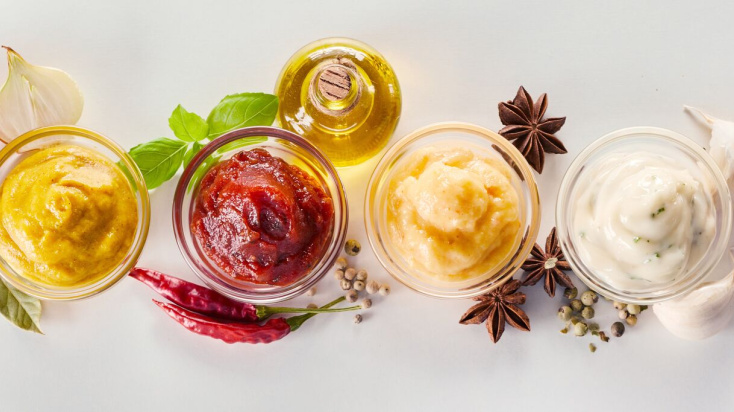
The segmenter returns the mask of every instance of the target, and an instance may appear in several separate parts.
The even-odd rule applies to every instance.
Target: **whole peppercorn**
[[[379,290],[379,294],[383,296],[386,296],[390,294],[391,290],[389,285],[388,284],[384,284],[380,286]]]
[[[577,299],[575,299],[570,302],[570,307],[576,312],[580,312],[583,308],[584,306],[581,300]]]
[[[619,319],[623,319],[622,320],[626,319],[629,315],[629,313],[625,310],[619,310],[618,315]]]
[[[579,322],[574,325],[574,335],[578,337],[580,337],[586,335],[588,330],[588,325],[583,322]]]
[[[345,279],[351,281],[355,279],[357,271],[353,268],[347,268],[345,272]]]
[[[356,279],[362,281],[366,281],[368,277],[368,274],[366,270],[364,269],[360,269],[358,272],[357,270]]]
[[[622,310],[626,309],[627,305],[627,304],[621,302],[615,301],[613,303],[613,307],[617,310]]]
[[[576,325],[578,323],[582,321],[582,320],[579,316],[575,315],[573,315],[570,320],[570,321],[572,325]]]
[[[315,303],[311,303],[306,306],[307,309],[314,309],[318,308],[318,305],[314,304]]]
[[[345,279],[345,274],[343,270],[336,270],[335,273],[335,279],[339,281],[341,281]]]
[[[594,317],[595,313],[595,312],[593,308],[594,307],[588,306],[582,309],[581,316],[585,319],[591,319]]]
[[[345,296],[346,300],[351,303],[353,303],[357,301],[358,297],[358,295],[356,291],[354,290],[349,290]]]
[[[361,291],[365,289],[365,285],[366,286],[364,282],[360,280],[355,280],[353,284],[353,288],[357,291]]]
[[[578,294],[578,289],[574,287],[572,288],[565,288],[564,291],[564,297],[567,299],[571,300],[576,298]]]
[[[335,267],[338,270],[344,271],[348,267],[348,263],[345,257],[340,257],[336,260]]]
[[[343,279],[342,281],[341,279],[340,285],[343,291],[344,290],[349,290],[352,288],[352,284],[349,280]]]
[[[568,321],[570,320],[572,315],[572,311],[571,307],[567,306],[563,306],[559,308],[558,313],[558,317],[563,321]]]
[[[631,326],[635,326],[637,322],[637,316],[635,315],[630,314],[626,319],[627,324]]]
[[[316,287],[312,287],[304,294],[307,296],[313,296],[315,295],[317,290]]]
[[[641,312],[641,308],[639,305],[633,304],[631,304],[626,306],[627,312],[631,315],[637,315]]]
[[[366,290],[368,294],[373,294],[378,292],[380,287],[378,282],[377,282],[373,280],[368,282],[366,286]]]
[[[611,331],[612,335],[616,337],[620,337],[624,334],[625,330],[625,325],[621,322],[614,322],[611,327]]]
[[[345,244],[344,248],[347,255],[352,256],[356,256],[361,250],[361,246],[359,242],[353,239],[349,239]]]
[[[363,299],[363,300],[361,304],[362,309],[368,309],[372,306],[372,302],[371,299],[370,299],[366,298],[368,299]]]
[[[596,333],[598,333],[600,328],[599,327],[598,323],[593,322],[587,324],[589,332]]]
[[[363,319],[363,318],[361,314],[356,314],[354,317],[354,323],[357,324],[361,323]]]
[[[598,300],[598,295],[594,292],[589,290],[582,293],[580,298],[582,303],[587,306],[591,306],[597,302]]]

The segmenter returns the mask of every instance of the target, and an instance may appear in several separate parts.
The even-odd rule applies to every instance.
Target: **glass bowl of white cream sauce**
[[[628,303],[651,304],[670,299],[688,292],[706,278],[725,254],[731,233],[732,217],[731,199],[727,182],[710,155],[694,142],[682,135],[665,129],[649,127],[636,127],[615,131],[599,139],[582,151],[572,163],[562,180],[556,208],[556,224],[561,247],[575,274],[591,288],[608,298]]]

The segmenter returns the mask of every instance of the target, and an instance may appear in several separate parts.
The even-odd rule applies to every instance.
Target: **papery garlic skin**
[[[725,328],[731,320],[734,313],[734,270],[728,275],[719,281],[701,285],[688,294],[682,297],[653,305],[653,311],[664,327],[677,337],[690,340],[700,340],[713,336]]]
[[[81,118],[84,102],[81,92],[75,81],[66,73],[57,69],[32,65],[26,61],[11,48],[3,46],[8,52],[9,71],[7,80],[0,92],[0,140],[7,143],[25,132],[41,127],[56,125],[73,125]]]
[[[719,119],[709,115],[699,109],[689,106],[684,106],[684,108],[694,115],[700,122],[708,126],[712,131],[708,152],[712,157],[721,170],[729,183],[734,175],[734,122]]]

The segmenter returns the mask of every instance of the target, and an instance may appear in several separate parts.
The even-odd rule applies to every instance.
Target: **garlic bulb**
[[[83,107],[83,98],[80,90],[74,80],[66,73],[57,69],[31,65],[27,62],[11,48],[3,46],[7,50],[9,69],[7,80],[0,92],[0,140],[6,143],[26,132],[40,127],[67,124],[75,124],[81,116]]]
[[[688,294],[682,297],[654,305],[653,310],[656,316],[669,331],[676,336],[684,339],[697,340],[708,338],[720,332],[730,321],[734,312],[734,270],[729,275],[718,281],[701,285]],[[732,260],[734,260],[734,252],[732,252]]]
[[[721,170],[727,181],[730,181],[734,175],[734,122],[719,119],[709,115],[699,109],[688,106],[683,107],[694,115],[700,122],[706,125],[713,131],[709,143],[709,152],[712,157]]]

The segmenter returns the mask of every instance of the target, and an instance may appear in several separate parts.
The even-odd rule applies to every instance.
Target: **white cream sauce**
[[[715,215],[711,191],[701,178],[697,178],[680,162],[669,157],[642,152],[614,153],[601,159],[587,170],[578,185],[574,209],[574,241],[582,261],[615,288],[623,290],[634,290],[671,282],[700,260],[708,248],[715,234]]]

